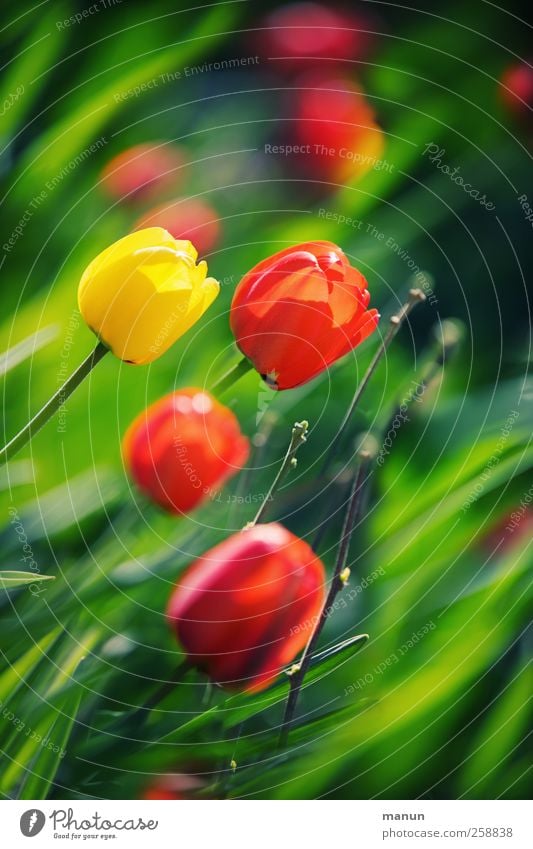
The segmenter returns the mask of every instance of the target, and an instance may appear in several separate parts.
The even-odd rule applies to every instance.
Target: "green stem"
[[[307,421],[295,422],[292,432],[291,440],[282,464],[267,493],[253,521],[247,524],[246,528],[251,528],[261,520],[267,508],[269,502],[280,485],[288,471],[296,466],[296,460],[295,455],[299,448],[306,440],[306,436],[309,425]]]
[[[9,461],[17,452],[23,448],[60,408],[66,400],[83,381],[97,364],[109,350],[103,343],[99,342],[91,353],[61,387],[31,420],[0,452],[0,465]]]
[[[340,442],[355,410],[367,386],[379,363],[407,317],[416,304],[427,299],[421,289],[412,289],[409,293],[409,297],[398,312],[391,317],[389,328],[380,345],[374,355],[354,395],[346,413],[326,455],[322,469],[324,474],[336,456]]]
[[[192,667],[191,663],[186,659],[180,663],[174,671],[169,681],[166,682],[159,688],[152,695],[145,703],[134,711],[133,716],[136,720],[143,721],[154,708],[169,695],[173,692],[177,685],[181,683]]]
[[[328,613],[337,595],[345,586],[350,572],[346,567],[351,538],[363,503],[363,493],[367,469],[372,456],[367,450],[362,450],[359,455],[360,461],[353,482],[347,510],[345,516],[336,562],[329,590],[314,628],[300,660],[294,667],[290,679],[290,688],[280,733],[279,744],[281,748],[286,745],[299,696],[314,650],[327,619]]]
[[[219,394],[222,394],[236,382],[245,374],[252,369],[252,364],[245,356],[233,366],[210,387],[210,391],[215,391]]]

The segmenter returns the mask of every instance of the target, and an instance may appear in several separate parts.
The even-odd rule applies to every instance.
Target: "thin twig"
[[[307,421],[303,420],[294,424],[292,431],[291,440],[282,464],[253,520],[246,527],[251,528],[261,520],[267,508],[269,502],[280,485],[285,476],[290,469],[295,467],[297,462],[295,455],[302,444],[306,442],[307,434],[309,425]]]
[[[279,743],[280,747],[284,747],[287,741],[299,696],[312,656],[313,651],[318,641],[328,616],[328,612],[337,595],[345,586],[349,576],[349,570],[346,566],[351,538],[361,509],[366,472],[372,455],[367,450],[362,450],[359,455],[359,465],[354,478],[344,522],[335,566],[330,588],[315,626],[299,662],[293,665],[290,680],[290,688],[282,724]]]
[[[461,327],[454,320],[446,320],[440,324],[436,333],[437,341],[430,354],[424,367],[418,385],[422,389],[416,393],[420,400],[429,386],[441,371],[444,365],[453,354],[460,343],[462,338]],[[346,487],[346,483],[342,475],[338,475],[333,479],[332,483],[338,486],[341,496],[335,491],[331,494],[330,503],[317,527],[316,533],[311,545],[314,551],[318,552],[331,520],[341,508],[344,503],[344,495]],[[396,399],[382,418],[382,424],[376,427],[376,436],[381,442],[397,416],[402,414],[402,405]],[[410,404],[414,399],[411,392],[411,396],[406,403]]]
[[[411,289],[407,300],[396,314],[390,318],[390,326],[381,343],[374,355],[363,377],[358,386],[346,413],[326,455],[322,469],[322,474],[326,471],[336,456],[341,439],[356,408],[367,386],[379,363],[407,317],[415,305],[426,300],[424,293],[419,289]]]
[[[416,393],[410,392],[404,402],[399,404],[396,398],[395,400],[382,420],[382,425],[376,429],[384,436],[396,418],[402,415],[403,408],[411,404],[413,400],[421,401],[423,396],[432,382],[441,372],[445,364],[454,353],[462,339],[461,327],[454,320],[446,320],[439,325],[438,330],[435,334],[437,339],[426,359],[425,365],[421,368],[421,375],[417,385]]]

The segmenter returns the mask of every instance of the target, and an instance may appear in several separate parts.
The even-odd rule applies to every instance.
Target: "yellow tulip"
[[[90,263],[81,278],[78,294],[79,309],[88,325],[105,345],[119,358],[130,363],[141,364],[148,363],[160,356],[198,320],[219,294],[219,283],[207,275],[206,261],[197,262],[197,252],[190,241],[176,240],[164,228],[152,227],[133,232],[107,248]]]

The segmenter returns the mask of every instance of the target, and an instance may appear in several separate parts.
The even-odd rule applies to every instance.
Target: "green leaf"
[[[519,751],[519,747],[527,737],[533,687],[533,671],[530,665],[525,664],[515,671],[505,690],[489,703],[484,719],[477,733],[473,735],[471,747],[467,753],[465,767],[460,775],[459,796],[467,798],[495,798],[494,787],[501,774],[507,772],[507,766],[513,753]]]
[[[343,663],[347,662],[352,656],[362,649],[369,639],[369,634],[360,634],[344,640],[313,655],[310,662],[308,675],[306,677],[306,682],[311,676],[313,679],[318,676],[322,677],[333,669],[337,669],[340,664],[338,662],[340,656],[343,656]]]
[[[15,132],[23,123],[38,98],[46,78],[40,74],[54,65],[56,57],[64,44],[64,40],[55,24],[65,13],[66,7],[59,2],[47,11],[40,8],[36,15],[36,26],[29,28],[25,41],[20,44],[16,57],[7,68],[3,69],[0,91],[0,102],[11,104],[2,117],[2,143],[6,138],[10,141]],[[4,151],[0,151],[1,157]]]
[[[0,356],[0,377],[4,376],[11,370],[26,360],[33,356],[39,350],[57,338],[59,330],[58,325],[49,325],[24,339],[2,354]]]
[[[25,197],[27,192],[37,183],[45,185],[50,178],[57,174],[95,139],[104,126],[124,107],[124,101],[116,98],[117,92],[128,91],[152,78],[176,67],[188,64],[209,47],[214,48],[235,16],[230,7],[216,5],[203,11],[194,26],[188,31],[178,30],[181,37],[165,49],[153,48],[143,56],[138,56],[124,69],[124,62],[117,67],[110,66],[99,73],[107,74],[110,81],[99,86],[96,93],[89,98],[80,95],[79,85],[72,88],[71,97],[66,101],[67,109],[65,117],[39,136],[25,152],[20,179],[15,189],[19,197]]]
[[[73,640],[74,648],[70,649],[62,656],[57,664],[57,671],[46,690],[46,700],[63,693],[77,683],[74,679],[75,674],[81,664],[91,653],[102,637],[102,633],[99,628],[95,627]]]
[[[12,460],[8,468],[4,466],[0,471],[0,491],[12,490],[16,487],[34,483],[35,479],[35,474],[33,465],[31,461],[23,460]]]
[[[26,773],[26,777],[18,794],[19,799],[46,799],[58,769],[66,753],[66,749],[79,708],[81,697],[81,690],[79,686],[69,697],[63,701],[54,718],[45,739],[49,744],[37,743],[36,755],[28,766]]]
[[[0,791],[9,796],[13,796],[22,780],[22,798],[45,798],[48,788],[54,777],[63,755],[64,746],[68,739],[79,704],[81,695],[79,689],[75,693],[62,701],[56,706],[48,705],[37,720],[24,721],[20,730],[15,736],[8,751],[4,751],[4,756],[8,762],[0,775]],[[25,785],[27,780],[31,782],[29,792]]]
[[[224,703],[223,707],[227,714],[224,721],[226,727],[231,727],[260,714],[277,704],[284,702],[289,683],[289,676],[284,672],[268,690],[259,694],[239,694],[230,698]],[[353,637],[313,654],[304,682],[302,689],[330,674],[349,661],[367,642],[369,638],[367,634],[361,634]]]
[[[34,645],[15,662],[9,665],[5,671],[0,675],[0,704],[4,705],[11,700],[22,685],[37,668],[44,658],[47,658],[47,650],[55,641],[61,632],[61,629],[57,628],[49,633]],[[7,661],[6,655],[0,650],[5,664]]]
[[[39,539],[48,539],[53,536],[78,527],[83,520],[100,513],[117,501],[121,493],[121,485],[115,473],[105,468],[96,467],[73,478],[67,483],[53,488],[39,498],[27,503],[20,509],[18,519],[23,526],[26,534],[33,542]]]
[[[55,580],[55,576],[44,575],[39,573],[34,573],[28,572],[4,570],[6,571],[0,571],[0,587],[11,589],[32,584],[38,582],[51,580]]]

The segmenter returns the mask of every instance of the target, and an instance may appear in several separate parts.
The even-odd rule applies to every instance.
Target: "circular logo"
[[[37,809],[30,809],[22,814],[20,821],[20,829],[23,835],[27,837],[33,837],[40,833],[45,824],[46,818],[44,813]]]

